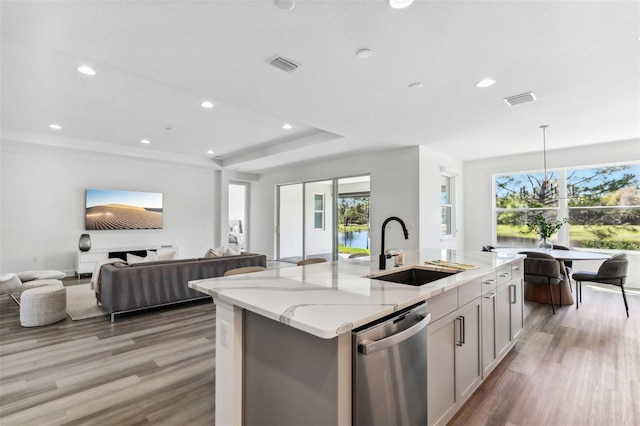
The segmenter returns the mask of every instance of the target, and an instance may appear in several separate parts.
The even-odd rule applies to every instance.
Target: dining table
[[[565,270],[564,261],[597,260],[605,260],[609,258],[610,254],[571,249],[567,250],[556,249],[548,250],[542,250],[532,246],[518,246],[516,247],[495,247],[490,251],[507,256],[512,256],[518,254],[524,254],[528,252],[533,252],[547,254],[553,257],[561,263],[561,271],[565,271],[565,278],[561,284],[557,286],[552,286],[553,301],[557,304],[566,305],[572,305],[574,301],[571,287],[570,272]],[[548,289],[546,286],[537,284],[528,284],[525,276],[524,299],[540,303],[550,304]]]

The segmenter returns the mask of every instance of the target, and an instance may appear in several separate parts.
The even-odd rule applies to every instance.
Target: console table
[[[105,261],[111,257],[110,254],[115,253],[122,253],[127,252],[138,255],[146,255],[146,250],[155,251],[159,254],[168,253],[174,251],[177,257],[178,248],[174,246],[159,246],[161,247],[143,248],[118,248],[102,249],[86,251],[76,251],[76,264],[75,271],[77,276],[79,277],[83,274],[92,274],[94,271],[97,264]]]

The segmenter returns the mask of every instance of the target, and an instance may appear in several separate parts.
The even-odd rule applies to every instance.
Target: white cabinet
[[[95,268],[98,263],[108,260],[108,252],[76,252],[76,273],[79,277],[82,274],[93,274]]]
[[[481,364],[481,345],[480,341],[481,313],[481,306],[480,299],[478,298],[458,310],[456,320],[458,327],[456,347],[456,390],[458,402],[462,403],[467,400],[479,385],[482,377]]]
[[[524,326],[523,308],[522,275],[523,265],[521,260],[512,264],[504,266],[497,271],[497,288],[483,294],[482,301],[482,354],[483,376],[486,377],[512,348],[518,335]]]
[[[469,303],[432,323],[428,327],[428,424],[446,424],[460,407],[479,385],[481,381],[481,353],[480,334],[481,316],[480,299],[476,298]]]
[[[428,425],[444,425],[449,421],[478,387],[483,379],[489,374],[515,344],[517,336],[524,326],[522,281],[523,263],[521,260],[510,264],[504,265],[480,278],[443,293],[427,301],[433,320],[428,327]]]

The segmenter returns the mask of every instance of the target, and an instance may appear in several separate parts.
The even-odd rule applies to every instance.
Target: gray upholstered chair
[[[297,266],[301,266],[318,263],[322,263],[327,261],[326,259],[322,258],[309,258],[307,259],[302,260],[298,262],[297,261]]]
[[[625,253],[620,253],[613,256],[602,263],[597,272],[577,271],[571,275],[576,282],[576,309],[582,301],[582,282],[584,281],[617,286],[621,289],[627,317],[629,317],[629,310],[624,287],[626,279],[628,266],[628,261]]]
[[[573,266],[573,261],[569,260],[564,260],[563,262],[566,272],[566,276],[568,280],[571,289],[571,283],[570,278]],[[554,244],[553,247],[554,250],[564,250],[569,251],[572,250],[568,247],[560,245]]]
[[[564,280],[564,276],[561,263],[556,260],[553,256],[536,252],[522,252],[528,256],[524,260],[524,282],[530,284],[540,284],[548,286],[548,292],[553,314],[555,314],[555,310],[553,296],[551,286],[561,284]],[[562,306],[562,292],[559,290],[560,300],[559,306]]]
[[[229,270],[228,270],[222,275],[227,276],[250,273],[263,271],[267,269],[266,268],[261,266],[249,266],[245,267],[242,267]]]
[[[354,253],[350,255],[347,257],[350,259],[365,257],[369,257],[371,255],[368,253]]]
[[[6,273],[4,274],[0,274],[0,294],[8,294],[19,306],[20,304],[12,293],[21,291],[22,283],[17,274],[13,273]]]

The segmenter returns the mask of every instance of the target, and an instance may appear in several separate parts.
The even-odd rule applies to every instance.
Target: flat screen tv
[[[163,193],[115,190],[93,189],[86,189],[85,218],[85,230],[112,230],[135,229],[163,229]]]

